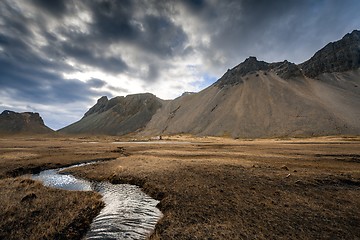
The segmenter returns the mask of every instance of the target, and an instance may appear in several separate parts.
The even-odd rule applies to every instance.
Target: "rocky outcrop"
[[[303,75],[300,69],[297,65],[286,60],[285,61],[277,63],[273,63],[269,64],[269,67],[275,74],[284,79],[288,79],[297,77],[301,77]]]
[[[353,32],[345,35],[341,40],[327,44],[324,48],[315,53],[315,55],[307,61],[299,65],[300,66],[305,75],[309,77],[314,78],[323,73],[341,72],[358,69],[360,66],[360,31],[354,30]]]
[[[5,110],[0,115],[0,133],[3,134],[43,134],[52,133],[53,131],[45,125],[43,120],[39,114],[40,113],[28,112],[18,113],[13,111]]]
[[[225,86],[232,86],[238,84],[243,83],[245,76],[250,75],[248,74],[253,74],[259,71],[268,72],[273,72],[279,76],[284,79],[288,79],[293,77],[302,76],[301,70],[297,65],[286,60],[282,62],[273,63],[269,63],[262,61],[258,61],[256,57],[249,57],[243,62],[238,65],[232,69],[229,69],[214,85],[221,88]]]
[[[109,103],[107,96],[104,96],[98,99],[96,104],[87,111],[84,115],[84,117],[88,116],[94,113],[100,113],[106,111],[108,108],[109,110],[108,101]]]
[[[250,73],[261,70],[268,70],[269,68],[269,64],[263,61],[258,61],[256,57],[251,56],[248,58],[243,62],[232,69],[231,72],[232,72],[237,75],[242,76],[244,76]]]
[[[122,96],[113,98],[109,100],[105,96],[100,98],[94,106],[87,111],[81,120],[58,131],[65,133],[80,134],[96,134],[121,135],[138,131],[145,127],[155,113],[162,105],[163,101],[154,95],[149,93],[139,94],[129,95],[125,97]]]
[[[218,81],[213,84],[221,88],[228,85],[231,86],[238,84],[243,83],[244,79],[242,78],[248,74],[253,73],[256,71],[263,70],[267,70],[269,66],[268,67],[269,64],[263,61],[258,61],[256,57],[249,57],[243,62],[233,68],[228,70]]]

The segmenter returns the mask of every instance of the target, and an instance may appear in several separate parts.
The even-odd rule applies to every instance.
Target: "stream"
[[[112,184],[108,182],[87,181],[83,179],[77,178],[70,174],[58,173],[61,171],[73,167],[77,167],[88,164],[79,164],[64,168],[54,169],[42,171],[38,174],[33,174],[32,179],[41,181],[46,186],[67,190],[88,191],[95,191],[101,194],[104,202],[105,206],[98,215],[94,219],[85,237],[87,239],[146,239],[152,232],[155,227],[155,225],[162,215],[161,211],[156,206],[159,201],[153,199],[141,191],[141,189],[137,186],[126,184]]]

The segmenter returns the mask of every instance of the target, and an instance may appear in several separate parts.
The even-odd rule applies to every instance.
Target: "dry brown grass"
[[[357,138],[319,138],[315,139],[263,140],[246,141],[218,138],[182,139],[196,142],[189,144],[172,144],[168,145],[150,144],[127,144],[121,145],[130,156],[119,158],[115,161],[71,170],[82,177],[101,180],[108,179],[115,183],[128,182],[142,186],[145,192],[161,200],[159,207],[165,215],[157,225],[152,239],[355,239],[360,237],[360,145]]]
[[[28,167],[32,164],[47,168],[55,163],[64,165],[83,160],[97,158],[118,157],[114,160],[70,170],[76,175],[95,180],[108,180],[114,183],[132,183],[142,186],[144,191],[161,201],[159,207],[164,214],[150,239],[356,239],[360,237],[360,137],[327,137],[308,139],[284,139],[236,140],[224,138],[194,138],[190,136],[173,136],[164,139],[193,142],[186,144],[110,144],[115,138],[84,139],[80,138],[63,138],[31,141],[31,146],[26,144],[27,139],[0,141],[6,148],[0,150],[0,154],[9,154],[15,146],[19,158],[0,159],[1,172],[5,175],[20,166]],[[23,160],[25,153],[31,153],[40,156]],[[99,141],[99,143],[81,143],[85,141]]]
[[[36,136],[37,137],[28,137],[4,137],[0,138],[0,178],[19,176],[28,173],[35,173],[45,169],[56,168],[71,165],[75,163],[84,162],[95,160],[111,160],[121,155],[121,153],[110,151],[114,148],[108,144],[98,144],[94,149],[93,141],[98,141],[98,138],[78,137],[61,138]],[[113,139],[106,140],[108,139],[104,136],[101,141],[113,141]]]
[[[0,200],[0,239],[80,239],[88,228],[92,220],[100,211],[103,206],[100,195],[93,192],[82,192],[61,190],[45,187],[41,183],[25,178],[8,178],[0,180],[0,191],[1,195]]]
[[[91,192],[77,192],[60,190],[43,187],[40,183],[16,178],[12,179],[7,177],[14,177],[29,173],[34,173],[45,169],[62,167],[80,162],[110,160],[122,155],[118,152],[111,152],[112,148],[105,145],[94,148],[88,137],[64,138],[57,138],[49,136],[38,136],[34,137],[24,136],[10,137],[0,137],[0,207],[0,239],[79,239],[102,207],[102,203],[98,194]],[[91,138],[91,141],[97,141],[97,138]]]

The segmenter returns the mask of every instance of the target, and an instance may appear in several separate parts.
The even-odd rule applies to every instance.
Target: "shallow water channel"
[[[105,205],[98,216],[94,219],[86,236],[86,239],[145,239],[153,230],[157,221],[161,218],[162,214],[160,210],[156,208],[158,201],[153,199],[141,191],[139,187],[127,184],[112,184],[108,182],[103,182],[89,181],[77,178],[69,174],[60,174],[59,172],[68,168],[81,166],[85,164],[79,164],[66,168],[62,168],[42,171],[38,174],[33,174],[32,179],[38,180],[42,181],[44,185],[67,190],[90,191],[95,191],[101,194]]]

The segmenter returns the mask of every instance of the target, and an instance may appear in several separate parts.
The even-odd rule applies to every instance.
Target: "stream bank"
[[[78,167],[81,165],[74,165],[67,168],[54,169],[42,171],[38,174],[33,174],[32,179],[41,181],[46,186],[73,191],[94,191],[100,193],[105,204],[99,215],[95,217],[86,235],[86,239],[144,239],[150,235],[155,227],[155,225],[162,215],[161,211],[155,207],[159,202],[153,199],[141,191],[138,186],[127,184],[112,184],[108,182],[104,182],[90,181],[75,177],[69,173],[63,174],[58,172],[74,167]]]

